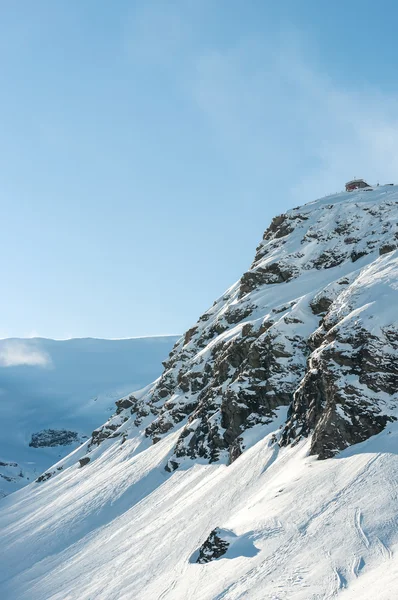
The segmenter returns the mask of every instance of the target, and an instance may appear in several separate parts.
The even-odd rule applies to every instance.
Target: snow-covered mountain
[[[375,189],[338,194],[311,203],[275,218],[265,233],[250,269],[220,298],[174,346],[160,378],[142,390],[120,398],[115,414],[74,452],[43,473],[35,483],[3,500],[0,507],[0,532],[3,542],[0,572],[0,594],[12,600],[118,599],[169,600],[270,600],[371,599],[394,600],[398,587],[398,529],[397,510],[398,488],[398,186],[382,186]]]
[[[162,360],[178,338],[171,336],[114,340],[88,339],[73,339],[61,341],[40,338],[32,339],[0,339],[0,496],[15,490],[38,477],[41,473],[82,443],[114,410],[114,401],[129,391],[140,388],[150,382],[160,374]]]

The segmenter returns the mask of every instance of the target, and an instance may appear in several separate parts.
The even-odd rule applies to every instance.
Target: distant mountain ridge
[[[8,493],[35,479],[42,471],[67,454],[90,436],[92,431],[107,418],[115,400],[128,390],[141,388],[160,374],[162,360],[176,341],[177,335],[119,340],[105,340],[90,338],[55,340],[40,338],[19,339],[15,338],[0,340],[0,494]]]

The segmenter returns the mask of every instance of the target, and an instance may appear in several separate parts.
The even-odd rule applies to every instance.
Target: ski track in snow
[[[336,582],[336,586],[335,595],[337,595],[339,591],[347,587],[347,581],[345,577],[341,571],[337,569],[335,569]]]
[[[365,564],[363,559],[362,556],[358,556],[360,557],[354,557],[354,559],[351,570],[353,575],[356,577],[358,577]]]
[[[363,541],[364,545],[365,543],[366,548],[369,548],[370,543],[368,538],[363,529],[362,524],[363,516],[362,518],[362,513],[360,508],[357,508],[355,512],[355,528],[359,536]]]
[[[391,559],[394,556],[390,547],[384,543],[383,543],[381,539],[377,537],[376,540],[378,544],[382,554],[385,558]]]

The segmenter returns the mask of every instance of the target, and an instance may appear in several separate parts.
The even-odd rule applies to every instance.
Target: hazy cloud
[[[26,365],[30,366],[47,367],[51,366],[51,359],[48,354],[31,343],[20,340],[4,340],[0,342],[0,367],[12,367]]]
[[[398,98],[381,92],[369,86],[364,89],[347,88],[324,73],[312,58],[307,43],[302,42],[298,32],[287,31],[266,42],[252,40],[239,43],[236,47],[223,52],[211,51],[197,58],[192,85],[193,97],[211,124],[220,144],[240,166],[244,174],[261,184],[261,178],[280,178],[282,190],[287,182],[295,182],[288,190],[292,200],[303,201],[342,190],[345,181],[355,176],[365,177],[372,183],[389,181],[398,168]]]
[[[275,191],[285,198],[285,206],[305,202],[343,189],[345,181],[355,176],[366,178],[370,183],[389,182],[398,166],[398,97],[377,89],[371,83],[358,85],[355,80],[349,82],[331,77],[317,58],[319,54],[308,35],[289,25],[261,36],[257,35],[229,37],[207,35],[206,25],[211,19],[213,8],[210,2],[175,1],[167,5],[159,0],[138,3],[131,13],[126,30],[126,46],[133,64],[144,70],[159,69],[170,87],[175,86],[175,92],[196,111],[197,122],[208,144],[213,144],[234,173],[243,193],[257,197]]]

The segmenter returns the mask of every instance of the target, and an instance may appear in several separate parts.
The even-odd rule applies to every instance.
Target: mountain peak
[[[117,413],[105,425],[94,432],[88,448],[91,453],[107,438],[124,440],[142,429],[147,440],[156,443],[173,431],[180,431],[165,468],[169,471],[176,469],[187,459],[231,463],[254,442],[247,432],[257,426],[267,427],[277,419],[280,409],[290,407],[289,420],[276,439],[283,445],[314,433],[311,451],[325,458],[382,430],[395,416],[395,388],[397,375],[393,358],[396,351],[396,326],[390,307],[396,294],[398,229],[398,186],[381,187],[335,194],[293,209],[275,218],[265,232],[250,269],[206,311],[176,344],[164,366],[163,375],[142,395],[133,394],[119,401]],[[378,374],[371,383],[369,372]]]
[[[11,600],[143,598],[165,600],[231,598],[287,598],[297,600],[334,597],[389,600],[395,596],[397,577],[393,568],[398,540],[396,523],[398,407],[398,325],[396,315],[398,280],[398,193],[395,185],[335,194],[277,216],[263,235],[250,269],[220,297],[174,345],[160,377],[153,383],[116,401],[116,413],[81,446],[39,477],[34,484],[2,500],[0,516],[3,555],[0,559],[0,593]],[[47,429],[36,441],[53,439],[54,433]]]

